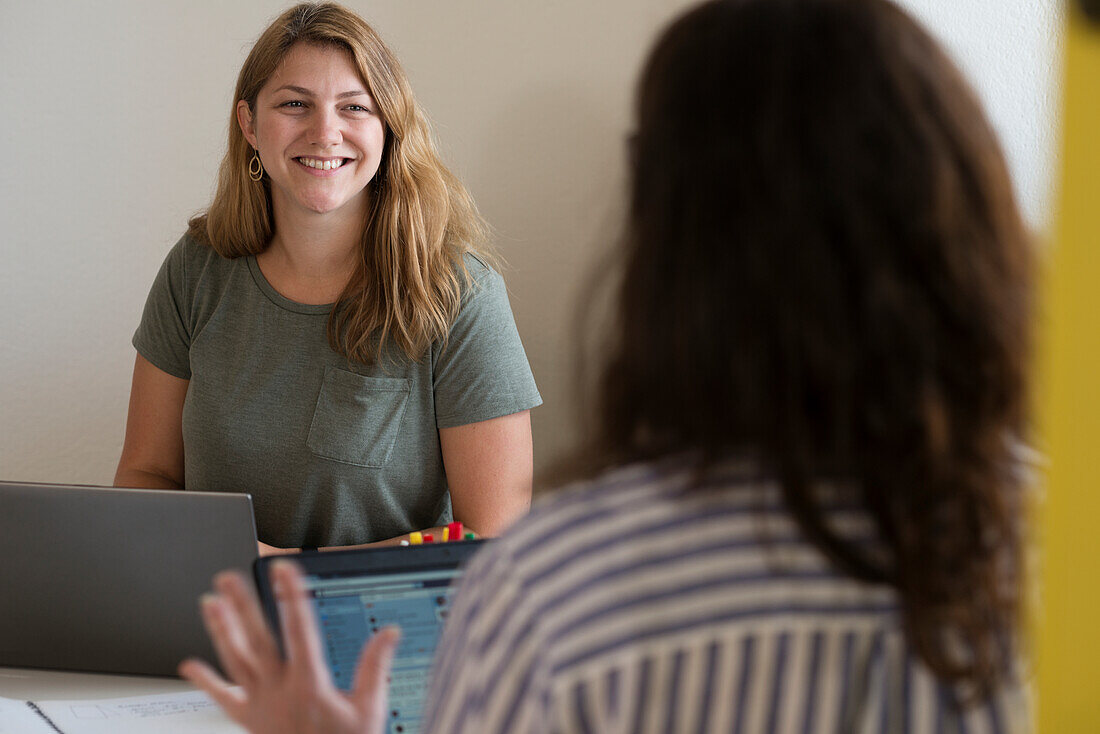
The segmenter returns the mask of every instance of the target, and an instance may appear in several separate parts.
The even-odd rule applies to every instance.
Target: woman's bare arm
[[[480,535],[497,536],[530,508],[533,480],[533,454],[530,412],[524,411],[476,423],[439,430],[445,471],[451,495],[454,518]]]
[[[182,412],[189,381],[170,375],[156,367],[139,354],[135,363],[123,449],[114,481],[116,487],[179,489],[184,488],[184,456],[182,430]]]

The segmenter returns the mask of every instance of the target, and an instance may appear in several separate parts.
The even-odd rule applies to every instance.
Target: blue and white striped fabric
[[[553,496],[512,531],[479,554],[466,573],[440,645],[425,718],[426,732],[795,732],[805,734],[877,732],[995,734],[1030,730],[1029,708],[1022,688],[1002,691],[995,698],[961,712],[950,690],[940,685],[912,655],[902,632],[895,596],[889,588],[862,584],[837,573],[814,547],[804,540],[780,503],[778,488],[742,465],[726,465],[700,488],[685,491],[693,477],[682,461],[631,467]],[[830,524],[848,537],[875,547],[873,524],[835,489],[827,493]]]

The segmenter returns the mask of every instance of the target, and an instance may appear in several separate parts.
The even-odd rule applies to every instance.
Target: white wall
[[[207,203],[222,151],[236,73],[253,38],[287,3],[258,0],[117,0],[93,5],[75,0],[0,1],[0,136],[6,152],[0,170],[0,479],[109,483],[120,449],[134,352],[129,343],[155,270],[191,215]],[[552,3],[499,0],[347,1],[376,26],[402,59],[422,103],[432,116],[446,158],[470,187],[497,233],[519,327],[546,403],[533,414],[539,466],[568,444],[573,432],[571,307],[581,278],[614,233],[623,189],[621,161],[636,70],[654,34],[687,0],[562,0]],[[1047,221],[1053,149],[1057,15],[1052,0],[907,0],[906,5],[933,27],[974,81],[1004,139],[1025,211],[1037,227]]]
[[[1056,163],[1061,65],[1063,5],[1060,0],[900,0],[899,4],[908,9],[936,35],[975,87],[998,133],[1012,168],[1019,200],[1029,222],[1038,229],[1046,228],[1053,204],[1054,168]]]

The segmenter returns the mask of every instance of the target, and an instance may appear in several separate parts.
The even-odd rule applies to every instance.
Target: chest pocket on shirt
[[[363,467],[381,467],[388,461],[397,437],[407,405],[410,387],[407,379],[366,377],[345,370],[328,368],[316,406],[307,442],[308,448],[316,456]]]

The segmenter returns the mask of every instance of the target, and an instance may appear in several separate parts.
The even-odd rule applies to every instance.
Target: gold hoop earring
[[[258,151],[254,151],[254,155],[250,160],[248,167],[248,173],[251,180],[257,182],[263,178],[264,172],[263,166],[258,154]]]

